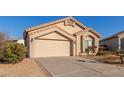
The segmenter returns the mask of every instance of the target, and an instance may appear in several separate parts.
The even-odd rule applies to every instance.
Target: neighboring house
[[[100,45],[106,45],[107,46],[109,50],[115,51],[120,50],[124,50],[124,31],[120,31],[122,32],[119,32],[109,37],[105,38],[101,40],[100,41]]]
[[[24,40],[22,39],[17,39],[13,40],[9,40],[6,42],[12,42],[22,44],[24,44]]]
[[[28,54],[27,54],[30,58],[41,57],[45,57],[62,56],[71,56],[86,55],[86,48],[88,48],[88,46],[93,46],[91,45],[97,46],[97,47],[93,54],[95,55],[98,51],[99,45],[99,41],[100,35],[95,31],[91,28],[89,28],[85,26],[78,21],[72,17],[68,17],[66,18],[60,19],[49,23],[43,24],[26,29],[24,33],[25,45],[26,45],[28,50]]]
[[[18,38],[17,43],[22,44],[24,44],[24,40],[23,39],[19,39]]]

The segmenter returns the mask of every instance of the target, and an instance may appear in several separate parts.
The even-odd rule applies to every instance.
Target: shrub
[[[1,55],[0,56],[0,60],[1,58],[2,62],[13,63],[13,64],[19,62],[24,59],[26,51],[26,50],[23,44],[13,43],[6,43],[0,52],[3,54]]]
[[[95,48],[96,50],[97,46],[89,46],[86,50],[86,52],[88,55],[93,55],[94,52],[95,54]],[[92,54],[90,54],[90,53],[91,53]]]
[[[3,56],[4,58],[4,48],[1,44],[0,49],[0,61],[1,63]]]

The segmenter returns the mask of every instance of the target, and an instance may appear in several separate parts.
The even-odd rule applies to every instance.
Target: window
[[[93,43],[92,40],[85,40],[85,49],[88,49],[89,46],[92,46]]]

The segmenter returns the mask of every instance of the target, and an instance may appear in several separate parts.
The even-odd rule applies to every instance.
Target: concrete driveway
[[[108,64],[106,64],[94,61],[95,60],[91,60],[79,57],[50,57],[44,58],[46,57],[42,58],[44,57],[40,58],[36,58],[35,60],[40,66],[40,64],[52,75],[50,76],[59,77],[97,77],[112,76],[110,77],[115,76],[120,76],[118,77],[124,76],[124,68],[122,67],[112,65]]]

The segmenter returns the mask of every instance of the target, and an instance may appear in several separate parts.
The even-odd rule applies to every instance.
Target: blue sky
[[[23,37],[23,33],[24,29],[29,27],[41,24],[48,22],[49,22],[62,18],[66,17],[64,16],[0,16],[0,32],[4,32],[8,34],[11,38],[15,39],[16,38],[21,38]],[[87,27],[91,27],[92,28],[102,35],[102,38],[109,36],[117,32],[124,30],[124,17],[122,16],[77,16],[73,17],[75,18],[83,24],[87,26]]]

